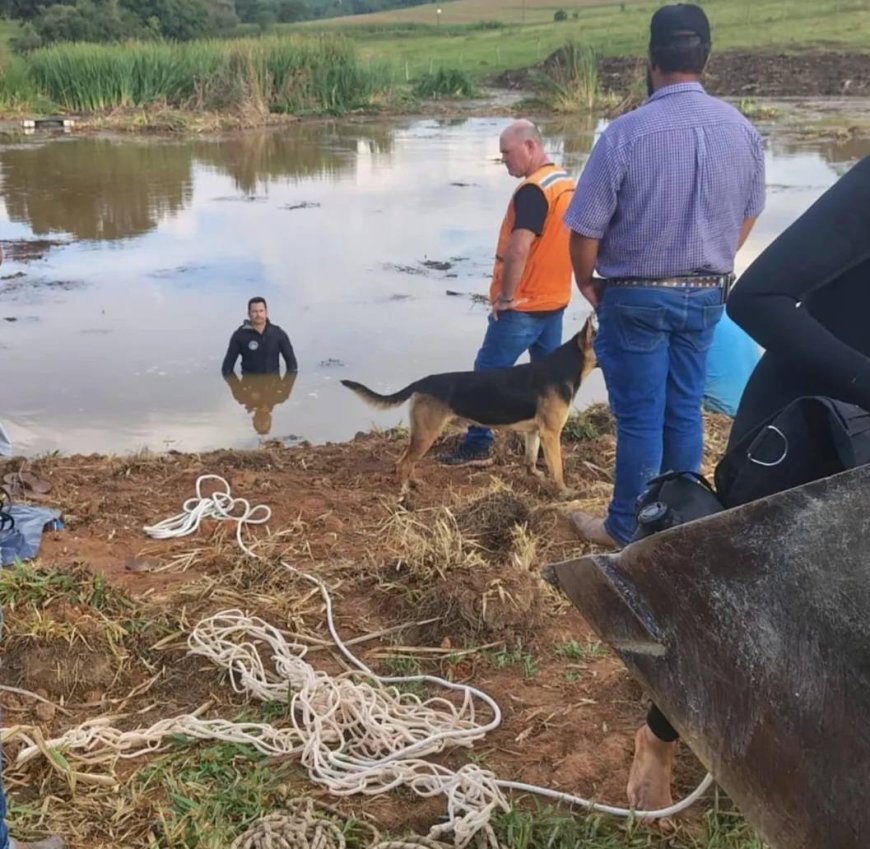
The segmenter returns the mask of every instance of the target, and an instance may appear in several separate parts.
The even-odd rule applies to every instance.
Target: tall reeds
[[[605,107],[613,105],[614,97],[603,94],[599,84],[597,56],[593,48],[569,40],[565,45],[548,58],[536,78],[542,89],[547,104],[556,111],[561,112],[593,111]]]
[[[351,42],[338,37],[292,38],[275,37],[266,39],[214,40],[179,43],[133,42],[121,45],[67,44],[37,50],[29,56],[29,73],[36,88],[60,107],[71,111],[93,111],[121,107],[141,107],[157,103],[175,107],[227,110],[252,107],[281,113],[338,112],[367,105],[392,87],[392,73],[384,66],[363,67]]]

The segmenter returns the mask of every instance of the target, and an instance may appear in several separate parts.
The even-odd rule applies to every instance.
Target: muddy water
[[[261,437],[318,442],[348,439],[360,430],[400,423],[405,410],[379,412],[367,407],[338,383],[342,377],[360,380],[381,391],[393,390],[426,373],[469,368],[483,334],[487,310],[470,296],[486,292],[496,229],[515,184],[498,162],[497,137],[507,118],[450,120],[407,119],[391,123],[326,122],[210,140],[174,141],[38,136],[0,146],[3,209],[0,234],[9,254],[0,271],[0,415],[18,452],[122,452],[141,448],[186,450],[256,445]],[[740,258],[740,269],[866,150],[779,140],[774,129],[769,139],[769,206]],[[272,320],[288,331],[301,366],[297,380],[227,386],[219,372],[230,332],[243,320],[246,300],[255,294],[267,298]],[[555,158],[578,173],[601,124],[577,121],[544,126]],[[577,296],[566,314],[565,335],[579,328],[587,311]],[[578,406],[605,397],[598,371],[578,397]]]

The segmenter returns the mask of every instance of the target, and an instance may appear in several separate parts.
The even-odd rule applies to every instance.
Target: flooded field
[[[483,334],[488,309],[472,297],[486,292],[497,228],[515,184],[498,160],[498,136],[508,117],[446,120],[348,121],[306,123],[278,130],[207,140],[144,140],[36,136],[0,146],[2,189],[2,241],[8,256],[0,271],[0,416],[18,453],[125,452],[142,448],[196,451],[219,447],[251,447],[265,436],[287,441],[343,441],[372,426],[389,427],[402,421],[404,411],[374,412],[339,384],[341,377],[360,380],[381,391],[396,389],[429,372],[469,369]],[[773,127],[763,128],[768,139],[768,207],[738,260],[738,271],[833,182],[870,144],[788,140]],[[242,321],[249,296],[266,297],[272,320],[289,332],[299,363],[298,379],[254,387],[227,385],[219,371],[230,335]],[[602,122],[577,120],[542,124],[555,158],[578,174]],[[588,310],[576,293],[565,322],[566,335],[579,329]],[[578,407],[605,396],[599,372],[578,396]]]

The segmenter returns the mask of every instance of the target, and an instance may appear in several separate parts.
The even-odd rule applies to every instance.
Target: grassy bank
[[[183,43],[133,43],[122,45],[67,44],[38,50],[26,58],[5,56],[6,70],[0,82],[0,103],[10,110],[47,103],[65,111],[82,112],[158,105],[202,111],[305,114],[318,113],[339,113],[384,102],[393,94],[393,75],[388,65],[360,57],[354,45],[342,37],[279,37]]]
[[[557,80],[542,81],[556,110],[573,111],[599,102],[590,83],[591,57],[643,55],[649,17],[659,2],[603,0],[526,0],[507,6],[498,0],[453,0],[370,15],[295,25],[276,25],[265,35],[182,44],[148,43],[108,46],[64,45],[37,51],[25,58],[13,56],[7,45],[18,24],[0,21],[0,110],[7,112],[96,111],[130,107],[157,107],[218,114],[245,114],[252,120],[273,113],[312,114],[403,103],[408,95],[423,97],[435,85],[437,96],[468,96],[480,82],[499,73],[535,66],[567,43],[578,45],[572,62],[557,71]],[[715,50],[796,49],[816,45],[827,50],[868,50],[865,33],[870,30],[870,0],[821,0],[812,4],[799,0],[709,0],[704,4],[712,21]]]
[[[649,17],[661,3],[612,0],[525,0],[507,5],[499,0],[453,0],[440,4],[429,4],[370,15],[341,18],[328,23],[307,23],[297,28],[309,31],[331,28],[345,33],[359,44],[362,54],[394,60],[410,79],[440,66],[458,68],[476,77],[530,66],[542,60],[569,39],[578,41],[602,55],[643,55],[647,38]],[[815,44],[829,48],[868,49],[866,34],[870,29],[870,2],[866,0],[819,0],[811,3],[804,0],[707,0],[703,4],[711,20],[715,50],[777,48],[796,49]],[[565,21],[553,21],[558,9],[567,13]]]

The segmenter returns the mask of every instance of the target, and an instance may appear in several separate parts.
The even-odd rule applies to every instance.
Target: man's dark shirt
[[[272,411],[274,407],[284,402],[289,398],[297,377],[296,372],[288,371],[282,376],[275,374],[248,374],[240,378],[232,372],[224,377],[235,400],[249,412],[261,409]]]
[[[287,371],[296,372],[298,368],[294,352],[288,336],[284,330],[268,321],[261,335],[247,321],[233,333],[221,369],[224,376],[233,373],[237,357],[242,356],[242,374],[273,374],[279,372],[279,354],[283,357]]]

